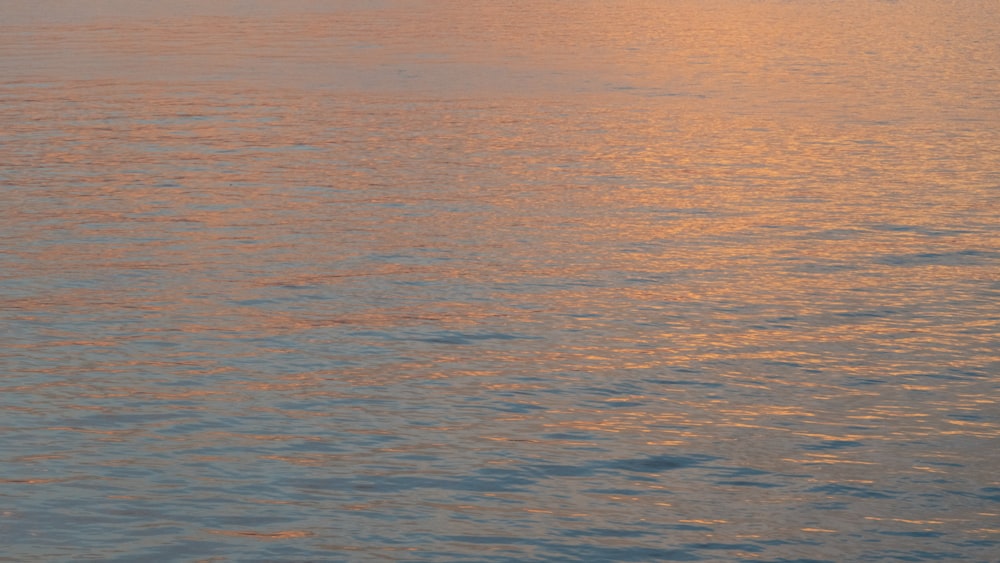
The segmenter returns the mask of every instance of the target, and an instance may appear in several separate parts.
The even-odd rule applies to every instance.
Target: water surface
[[[761,0],[410,1],[164,2],[5,2],[0,23],[0,530],[4,561],[992,561],[1000,548],[998,341],[1000,134],[1000,6],[990,1]]]

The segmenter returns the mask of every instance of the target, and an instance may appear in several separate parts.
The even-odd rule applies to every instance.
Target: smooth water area
[[[1000,215],[1000,4],[992,0],[534,0],[318,0],[256,1],[6,0],[0,11],[0,561],[997,561],[1000,557]]]

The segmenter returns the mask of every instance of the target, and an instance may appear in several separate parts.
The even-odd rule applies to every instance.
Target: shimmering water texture
[[[552,0],[246,1],[5,0],[0,12],[0,561],[997,561],[1000,556],[1000,408],[998,402],[1000,115],[1000,4],[992,0]]]

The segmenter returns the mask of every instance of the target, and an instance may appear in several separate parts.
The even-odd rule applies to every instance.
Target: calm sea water
[[[0,15],[0,561],[1000,561],[1000,216],[1000,4],[992,0],[539,0],[126,1],[5,0]]]

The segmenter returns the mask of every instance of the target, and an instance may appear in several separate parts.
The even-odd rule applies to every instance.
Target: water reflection
[[[994,4],[742,2],[542,2],[516,7],[487,2],[313,2],[148,6],[46,2],[52,13],[15,1],[0,33],[0,190],[0,278],[5,344],[0,350],[5,509],[0,524],[17,560],[123,559],[694,560],[989,559],[996,548],[996,359],[997,157],[996,48],[988,25]]]

